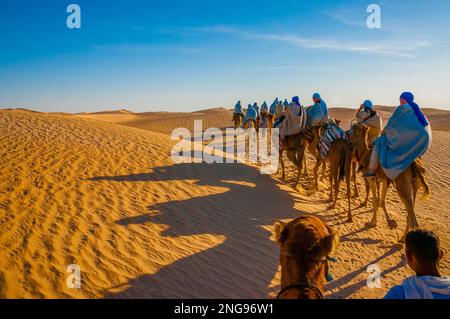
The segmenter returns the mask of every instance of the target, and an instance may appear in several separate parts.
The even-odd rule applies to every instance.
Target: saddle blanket
[[[319,142],[319,149],[321,157],[324,158],[327,156],[331,145],[335,140],[340,139],[345,139],[346,135],[343,129],[339,127],[336,123],[330,121],[326,126],[325,130],[321,136]]]

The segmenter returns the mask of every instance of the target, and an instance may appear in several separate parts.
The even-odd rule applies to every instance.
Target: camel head
[[[364,149],[368,148],[368,136],[369,126],[368,126],[364,124],[356,124],[352,126],[352,128],[351,133],[349,137],[349,140],[353,147],[356,151],[358,156],[362,156],[361,155]]]
[[[334,119],[334,121],[339,128],[340,126],[341,120],[337,119]]]
[[[328,257],[335,251],[339,241],[339,235],[317,217],[311,216],[302,216],[286,224],[279,222],[275,226],[275,236],[280,246],[281,282],[281,290],[278,298],[289,299],[314,299],[323,298],[323,293],[328,273]]]

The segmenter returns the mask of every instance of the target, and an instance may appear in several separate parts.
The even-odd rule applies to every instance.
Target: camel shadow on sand
[[[331,290],[335,289],[344,285],[359,275],[366,272],[368,266],[379,263],[379,262],[388,257],[399,252],[399,248],[394,246],[383,254],[359,269],[349,273],[346,275],[326,285],[326,290]],[[334,299],[337,298],[347,298],[362,288],[367,286],[367,280],[361,280],[342,289],[338,291],[332,293],[328,295],[328,298]],[[381,277],[385,276],[390,273],[407,265],[405,258],[400,258],[397,264],[387,269],[383,270],[380,274]]]
[[[277,244],[270,239],[271,233],[262,226],[272,225],[279,219],[295,218],[304,213],[294,209],[294,198],[288,193],[280,189],[270,176],[260,174],[258,170],[243,164],[181,164],[155,168],[151,173],[117,176],[94,177],[89,181],[145,182],[195,180],[198,186],[226,187],[226,191],[216,194],[196,197],[184,200],[174,200],[150,206],[146,214],[128,217],[115,222],[124,227],[134,224],[157,223],[169,227],[160,234],[164,237],[173,237],[205,234],[222,235],[225,239],[221,244],[178,260],[162,268],[156,273],[143,275],[113,288],[125,287],[116,293],[109,290],[104,292],[105,298],[264,298],[278,291],[279,287],[269,287],[278,268],[279,260],[279,249]]]

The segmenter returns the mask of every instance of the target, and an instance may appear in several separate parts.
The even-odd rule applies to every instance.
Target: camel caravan
[[[406,210],[407,225],[403,236],[399,239],[399,243],[406,243],[408,256],[408,238],[436,243],[432,248],[440,250],[438,240],[433,233],[419,229],[414,208],[418,189],[422,188],[425,199],[431,193],[425,177],[425,169],[420,157],[429,149],[432,139],[431,129],[428,120],[414,101],[414,97],[409,91],[400,95],[400,103],[384,128],[381,116],[374,108],[371,100],[365,100],[359,108],[349,130],[345,131],[341,128],[339,119],[329,119],[327,105],[318,92],[313,95],[313,104],[306,107],[300,104],[299,97],[295,96],[290,103],[276,99],[269,108],[265,101],[260,108],[257,103],[249,104],[247,109],[243,111],[240,100],[236,105],[233,116],[234,126],[246,128],[253,127],[257,130],[261,127],[278,128],[280,139],[279,167],[282,180],[285,181],[285,168],[283,154],[295,165],[297,171],[294,189],[298,188],[302,172],[308,177],[306,165],[306,150],[315,159],[312,187],[316,192],[319,188],[319,171],[322,170],[321,179],[325,179],[327,167],[329,167],[329,210],[336,207],[341,181],[346,180],[347,222],[352,222],[351,199],[360,197],[356,181],[358,173],[362,174],[366,191],[366,196],[361,206],[367,206],[370,195],[372,200],[372,219],[366,223],[366,227],[376,227],[379,207],[383,210],[387,224],[392,229],[397,228],[397,223],[391,216],[386,208],[386,193],[392,183]],[[277,298],[324,298],[324,284],[332,278],[328,271],[328,263],[333,260],[332,255],[338,245],[339,237],[335,231],[318,218],[310,216],[302,216],[286,224],[276,223],[275,234],[280,247],[281,288]],[[450,298],[450,281],[443,282],[436,280],[446,287],[445,293],[432,295],[437,298]],[[422,284],[408,285],[407,289],[431,287],[431,283]],[[428,270],[432,275],[436,277],[436,271]],[[389,291],[387,298],[395,296]],[[351,193],[351,182],[353,183],[353,197]],[[420,242],[416,246],[422,247]],[[405,291],[406,298],[409,291]]]

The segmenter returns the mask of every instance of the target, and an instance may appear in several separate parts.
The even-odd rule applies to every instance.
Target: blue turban
[[[420,108],[414,101],[414,96],[412,93],[408,92],[403,92],[400,97],[402,99],[406,101],[411,107],[414,111],[419,121],[424,127],[429,125],[429,123],[428,121],[420,109]]]
[[[297,105],[300,106],[299,97],[298,96],[294,96],[292,99],[292,102]]]
[[[288,106],[289,104],[286,98],[283,103],[284,106]]]
[[[321,97],[319,93],[314,93],[313,95],[313,99],[321,99]]]
[[[368,100],[366,100],[363,102],[364,110],[368,111],[366,110],[372,110],[373,106],[373,105],[372,101]]]

